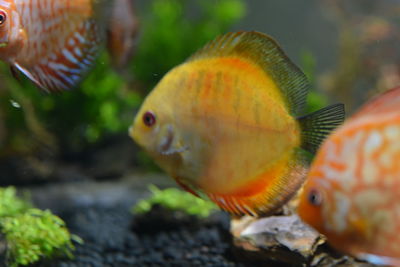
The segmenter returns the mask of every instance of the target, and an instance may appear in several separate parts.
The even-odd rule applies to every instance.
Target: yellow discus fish
[[[237,32],[224,35],[211,42],[181,65],[174,68],[165,76],[145,100],[130,129],[130,136],[151,155],[159,165],[185,189],[198,196],[207,196],[221,208],[234,214],[247,214],[252,215],[269,214],[283,205],[296,191],[305,179],[305,156],[300,147],[313,153],[326,135],[344,120],[344,107],[339,103],[298,119],[296,117],[304,106],[309,85],[304,74],[291,62],[273,39],[266,35],[256,32]]]

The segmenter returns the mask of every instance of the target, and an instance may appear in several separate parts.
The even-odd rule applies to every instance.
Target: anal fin
[[[306,175],[305,156],[302,152],[295,149],[296,150],[284,157],[258,177],[255,181],[244,186],[239,191],[232,194],[224,194],[206,193],[208,197],[222,209],[234,215],[248,215],[253,216],[270,215],[277,211],[293,197],[304,181]]]
[[[194,191],[191,187],[188,186],[183,182],[179,179],[175,179],[175,180],[178,184],[180,186],[186,191],[194,195],[195,196],[200,198],[200,195]]]

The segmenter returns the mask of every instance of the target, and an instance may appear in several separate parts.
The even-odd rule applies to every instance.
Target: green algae
[[[18,266],[32,264],[44,258],[51,258],[57,255],[66,255],[71,257],[74,247],[71,241],[81,242],[80,238],[69,233],[64,222],[58,217],[54,215],[48,210],[40,210],[32,207],[30,203],[21,199],[16,196],[16,191],[14,187],[9,187],[5,188],[0,188],[0,230],[6,243],[6,251],[7,263],[11,266]]]
[[[149,198],[141,200],[133,207],[132,211],[135,213],[144,213],[149,212],[154,205],[160,205],[168,209],[176,211],[180,211],[184,212],[189,215],[193,215],[201,218],[205,218],[209,216],[212,212],[218,210],[218,207],[210,201],[199,198],[187,192],[175,188],[159,189],[154,185],[150,185],[149,188],[152,194]]]

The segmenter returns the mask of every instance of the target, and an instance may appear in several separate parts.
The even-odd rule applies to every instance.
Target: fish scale
[[[97,55],[97,49],[92,49],[100,43],[100,40],[94,36],[92,40],[84,39],[77,35],[87,30],[87,25],[91,25],[88,27],[95,27],[94,23],[89,21],[85,23],[66,39],[62,49],[59,53],[54,53],[47,58],[43,58],[40,63],[34,66],[33,78],[40,84],[47,88],[56,88],[67,89],[74,86],[81,78],[81,74],[87,72],[90,68]],[[91,29],[92,31],[96,31],[95,29]]]
[[[130,0],[46,0],[0,0],[0,11],[6,14],[6,19],[0,26],[0,58],[10,63],[13,69],[19,70],[35,83],[39,87],[46,91],[56,91],[73,88],[78,84],[93,65],[101,47],[106,38],[106,29],[110,32],[107,42],[114,43],[109,49],[114,61],[125,62],[132,46],[131,38],[136,31],[132,18],[133,14]],[[122,25],[126,19],[130,23],[126,26],[119,26],[112,23],[116,18]],[[119,16],[122,11],[125,17]],[[111,16],[105,16],[110,13],[112,8]]]
[[[400,87],[388,91],[368,102],[342,126],[333,133],[325,142],[317,154],[309,172],[307,181],[300,199],[299,214],[304,220],[328,238],[328,242],[337,249],[375,264],[395,266],[400,266],[400,210],[398,204],[400,200],[400,129]]]
[[[131,137],[151,155],[160,166],[186,190],[198,196],[208,197],[224,210],[234,214],[264,215],[273,213],[289,200],[301,185],[305,178],[306,158],[303,148],[314,151],[325,135],[343,121],[344,115],[343,105],[334,105],[297,119],[294,115],[304,105],[308,84],[305,76],[286,56],[275,41],[269,36],[256,32],[236,32],[223,35],[210,42],[192,56],[187,61],[168,72],[145,100],[134,121],[130,131]],[[308,135],[301,134],[307,130]]]

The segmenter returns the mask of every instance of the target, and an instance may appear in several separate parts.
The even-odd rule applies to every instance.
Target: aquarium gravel
[[[66,259],[44,263],[40,266],[57,266],[64,267],[87,266],[223,266],[245,266],[232,261],[230,253],[231,243],[229,231],[229,217],[222,213],[213,214],[209,219],[200,220],[190,216],[157,208],[146,215],[132,215],[129,211],[129,206],[119,205],[110,207],[98,206],[93,206],[78,210],[70,210],[61,215],[68,225],[71,231],[80,236],[84,241],[84,245],[76,244],[75,259]]]

